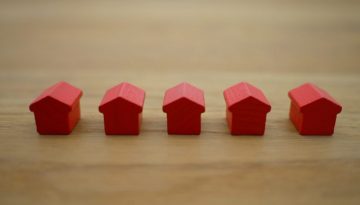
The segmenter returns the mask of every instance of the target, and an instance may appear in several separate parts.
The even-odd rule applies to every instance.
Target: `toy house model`
[[[165,93],[163,104],[163,110],[167,115],[167,126],[168,134],[198,135],[201,133],[201,113],[205,112],[205,104],[204,95],[203,91],[187,83],[182,83],[172,88],[168,89]]]
[[[30,104],[30,111],[34,112],[37,129],[39,134],[70,134],[76,125],[80,118],[80,99],[82,95],[82,91],[79,89],[65,82],[60,82],[48,88]]]
[[[226,104],[226,116],[229,129],[232,135],[263,135],[265,130],[265,126],[267,113],[271,111],[271,106],[261,90],[255,87],[248,83],[242,82],[237,84],[230,87],[223,92]]]
[[[341,112],[342,108],[340,104],[333,99],[327,92],[321,89],[310,83],[306,83],[292,90],[288,93],[291,100],[290,113],[290,118],[293,123],[300,134],[305,135],[333,135],[334,129],[337,114]]]
[[[138,135],[140,131],[141,120],[142,118],[142,113],[145,97],[145,92],[141,89],[129,83],[122,83],[109,89],[106,93],[101,102],[99,106],[99,111],[104,114],[104,119],[105,133],[108,135]]]

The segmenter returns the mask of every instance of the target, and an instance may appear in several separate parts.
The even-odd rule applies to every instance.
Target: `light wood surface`
[[[0,204],[34,204],[38,205],[67,204],[284,204],[360,204],[360,96],[360,1],[191,1],[70,1],[0,1]],[[334,137],[300,137],[288,119],[289,100],[287,96],[288,90],[305,82],[312,82],[329,91],[344,107],[338,118]],[[46,87],[60,80],[65,80],[83,89],[84,95],[81,101],[82,119],[70,136],[40,136],[36,133],[33,115],[28,109],[29,103]],[[229,135],[225,121],[225,105],[222,94],[223,89],[239,81],[247,81],[263,89],[272,104],[264,137],[243,136],[235,137]],[[122,81],[128,81],[145,89],[147,93],[141,136],[104,136],[102,116],[97,107],[106,89]],[[193,83],[205,91],[206,111],[203,115],[203,133],[199,136],[168,136],[166,132],[165,115],[161,110],[163,94],[166,89],[182,81]]]

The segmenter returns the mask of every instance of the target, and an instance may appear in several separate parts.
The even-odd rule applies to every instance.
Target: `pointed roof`
[[[332,97],[324,90],[323,90],[315,85],[310,83],[306,83],[304,84],[291,90],[290,90],[288,94],[292,101],[299,107],[301,111],[305,111],[320,108],[324,106],[322,105],[328,105],[337,113],[341,112],[342,108],[342,106]]]
[[[105,107],[109,105],[116,100],[120,99],[125,101],[131,104],[135,107],[138,112],[141,112],[143,108],[145,97],[145,91],[138,87],[129,83],[125,82],[123,82],[109,89],[104,96],[99,106],[99,111],[102,112],[104,111]]]
[[[240,105],[243,106],[246,104],[250,105],[248,106],[253,106],[257,104],[264,107],[265,111],[269,112],[271,110],[271,106],[269,102],[261,90],[250,84],[246,82],[240,82],[228,88],[223,92],[225,100],[227,107],[230,111],[235,111]]]
[[[183,82],[169,89],[165,92],[165,94],[163,102],[163,110],[164,112],[168,112],[169,107],[177,102],[182,102],[185,100],[191,102],[198,107],[200,112],[205,112],[205,105],[204,92],[200,89],[188,83],[184,82]]]
[[[43,91],[30,105],[30,110],[34,112],[36,110],[40,107],[41,101],[45,101],[58,104],[59,106],[63,108],[67,111],[71,111],[73,104],[83,95],[82,90],[79,89],[63,81],[61,81]]]

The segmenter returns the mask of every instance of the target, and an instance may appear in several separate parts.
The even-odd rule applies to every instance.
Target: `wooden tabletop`
[[[34,204],[38,205],[69,204],[234,204],[360,204],[360,33],[360,1],[338,1],[319,0],[291,1],[276,0],[270,1],[147,1],[143,0],[131,1],[17,1],[0,1],[0,204]],[[36,133],[33,114],[27,109],[30,103],[43,89],[63,79],[81,89],[85,92],[81,100],[82,119],[70,136],[41,136]],[[335,133],[332,137],[300,136],[288,119],[289,103],[287,91],[305,82],[312,82],[325,89],[343,105],[343,111],[338,116]],[[247,81],[262,89],[272,104],[272,109],[268,116],[265,136],[230,136],[225,121],[225,103],[221,91],[239,81]],[[105,90],[122,81],[128,81],[146,90],[146,96],[140,136],[104,136],[103,117],[97,109]],[[202,134],[198,136],[169,136],[166,132],[166,118],[161,109],[164,90],[184,80],[205,90],[206,111],[202,116]]]

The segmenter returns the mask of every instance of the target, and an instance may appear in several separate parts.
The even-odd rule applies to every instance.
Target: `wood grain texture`
[[[56,1],[0,1],[0,204],[247,204],[360,204],[360,96],[360,24],[359,1],[216,1]],[[72,135],[62,137],[40,136],[36,133],[33,115],[28,109],[29,104],[45,87],[64,79],[85,91],[81,102],[82,118]],[[339,116],[333,137],[300,137],[288,119],[289,103],[287,91],[304,82],[312,82],[330,92],[344,107]],[[233,137],[228,134],[225,118],[225,105],[222,90],[239,81],[247,81],[262,89],[272,104],[264,137]],[[97,107],[106,89],[122,81],[128,81],[147,90],[141,136],[105,136],[102,116]],[[163,94],[166,89],[182,81],[187,81],[205,90],[206,111],[203,115],[203,133],[199,136],[167,136],[165,114],[161,110]]]

